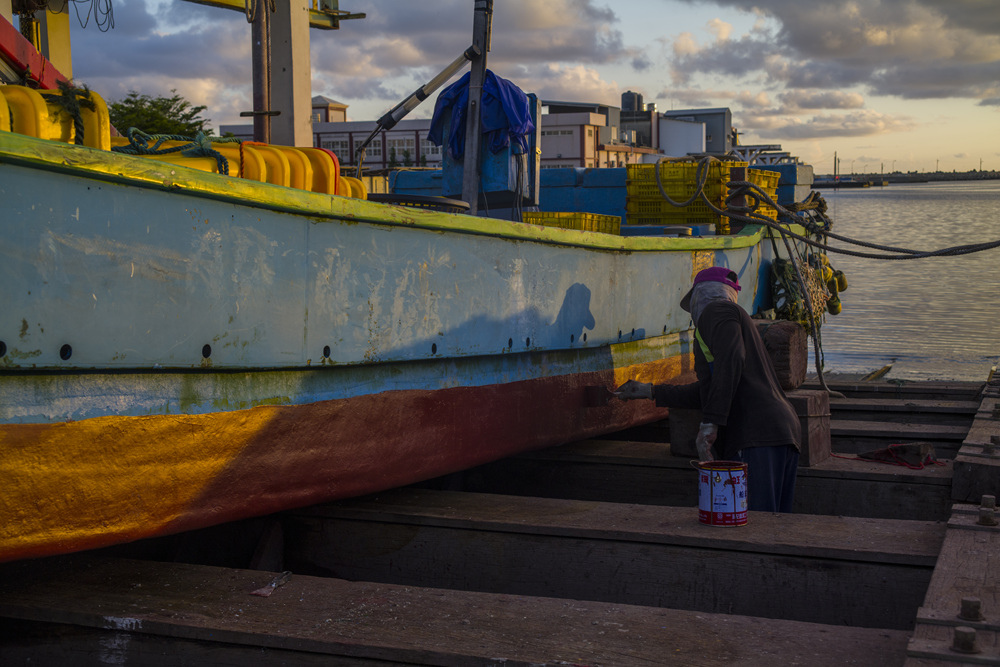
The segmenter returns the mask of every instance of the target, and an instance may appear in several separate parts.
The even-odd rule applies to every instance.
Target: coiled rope
[[[226,138],[211,137],[202,132],[198,132],[194,138],[178,135],[156,134],[149,134],[131,126],[126,133],[126,137],[129,141],[128,145],[112,147],[111,151],[134,155],[161,155],[179,152],[183,157],[210,157],[216,159],[219,174],[229,175],[229,163],[226,157],[211,147],[213,142],[238,142],[239,139],[230,137]],[[161,146],[168,141],[188,142],[182,145],[171,147]]]

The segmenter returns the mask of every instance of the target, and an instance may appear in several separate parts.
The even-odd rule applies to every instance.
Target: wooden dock
[[[751,514],[748,526],[724,528],[698,524],[695,471],[687,460],[671,454],[666,423],[527,454],[408,488],[109,550],[0,565],[0,664],[275,665],[639,665],[928,665],[1000,664],[1000,565],[996,509],[981,506],[983,496],[1000,495],[1000,383],[833,383],[849,398],[831,401],[829,430],[836,455],[799,470],[794,515]],[[856,459],[862,451],[910,441],[931,444],[943,463],[918,470]],[[294,574],[268,597],[251,596],[283,569]]]

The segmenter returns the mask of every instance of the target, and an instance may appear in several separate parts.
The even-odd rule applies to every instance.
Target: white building
[[[541,116],[541,168],[601,168],[656,161],[662,155],[679,157],[692,153],[704,153],[707,145],[705,120],[682,116],[679,111],[665,114],[650,113],[650,123],[655,119],[657,143],[655,147],[636,145],[636,131],[623,132],[615,123],[620,116],[617,108],[600,105],[553,102],[544,103],[550,112]],[[427,140],[431,119],[402,119],[393,129],[380,131],[365,149],[364,166],[370,169],[414,167],[440,167],[443,149]],[[312,98],[313,108],[313,146],[329,149],[336,153],[342,165],[356,165],[356,151],[377,127],[376,121],[346,121],[346,105],[322,96]],[[219,132],[247,139],[253,139],[253,125],[222,125]]]

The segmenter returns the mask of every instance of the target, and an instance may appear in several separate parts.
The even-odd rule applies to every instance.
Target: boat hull
[[[174,165],[0,133],[0,195],[5,201],[0,267],[6,297],[0,320],[0,472],[6,481],[0,499],[10,518],[0,529],[0,561],[47,555],[153,537],[416,482],[515,454],[662,419],[667,413],[646,401],[589,406],[587,387],[612,388],[628,379],[668,383],[691,381],[690,319],[677,305],[696,271],[711,265],[729,266],[741,276],[740,304],[754,312],[765,299],[770,246],[760,231],[707,239],[630,238],[407,209],[205,174]]]

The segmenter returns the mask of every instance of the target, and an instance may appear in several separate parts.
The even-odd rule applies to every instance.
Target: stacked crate
[[[777,190],[781,175],[780,172],[760,169],[749,169],[748,172],[749,181],[765,192],[773,201],[777,202]],[[756,213],[767,217],[773,220],[777,220],[777,209],[774,207],[762,202]]]
[[[632,225],[692,225],[708,223],[714,225],[717,233],[724,234],[729,232],[728,219],[714,212],[700,197],[686,207],[675,207],[664,199],[657,184],[655,169],[659,169],[660,181],[666,194],[675,202],[687,201],[696,192],[698,162],[692,161],[665,162],[658,165],[647,164],[627,165],[627,178],[626,223]],[[703,191],[705,196],[716,208],[723,209],[725,200],[729,193],[730,169],[736,167],[747,167],[747,162],[723,161],[713,161],[707,165],[707,173]]]
[[[621,218],[617,216],[580,212],[523,212],[523,222],[533,224],[618,235],[620,231]]]

